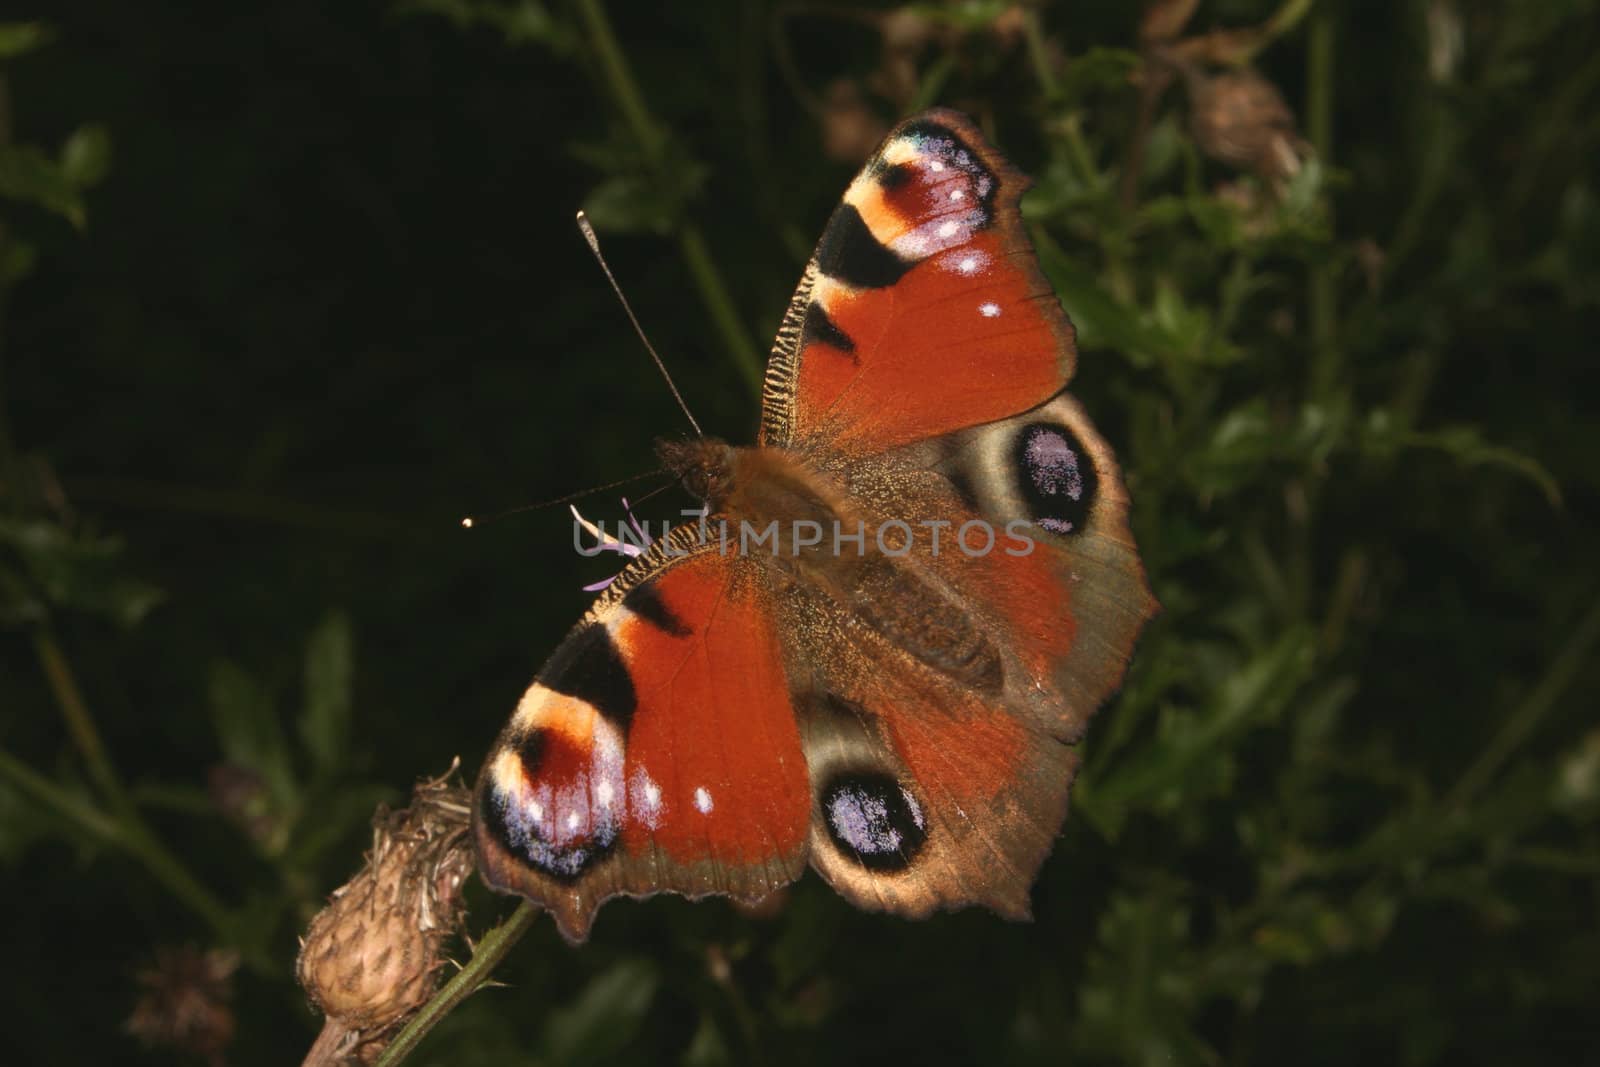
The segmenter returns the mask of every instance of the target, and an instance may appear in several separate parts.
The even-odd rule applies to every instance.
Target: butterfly
[[[570,943],[585,941],[599,906],[616,895],[722,895],[754,902],[798,878],[808,864],[854,905],[910,917],[974,904],[1026,919],[1031,885],[1062,824],[1088,718],[1119,685],[1138,631],[1157,609],[1127,523],[1129,501],[1111,450],[1065,387],[1076,366],[1074,331],[1037,263],[1017,206],[1028,181],[959,113],[932,109],[897,125],[847,189],[801,279],[769,357],[756,445],[738,448],[707,437],[658,444],[662,461],[708,509],[707,521],[679,525],[627,565],[540,669],[483,766],[475,794],[474,830],[480,875],[490,887],[541,903]]]

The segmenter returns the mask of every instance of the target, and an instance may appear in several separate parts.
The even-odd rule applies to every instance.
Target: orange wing
[[[1042,403],[1061,390],[1072,373],[1075,358],[1074,333],[1035,261],[1017,206],[1028,181],[991,148],[967,119],[953,112],[935,109],[897,126],[849,188],[827,226],[790,306],[770,361],[764,391],[761,444],[802,449],[815,441],[849,455],[874,454],[919,440],[1016,414]]]
[[[570,942],[583,941],[599,905],[618,893],[643,896],[662,891],[758,899],[796,878],[804,867],[811,808],[809,781],[771,613],[755,575],[709,546],[691,546],[693,529],[684,529],[629,568],[563,642],[523,698],[479,778],[475,825],[480,874],[492,888],[521,894],[547,907]]]

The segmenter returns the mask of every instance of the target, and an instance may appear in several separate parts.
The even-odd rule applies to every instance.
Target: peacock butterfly
[[[1127,522],[1128,500],[1112,452],[1065,387],[1075,368],[1074,332],[1037,264],[1017,207],[1026,182],[962,115],[933,109],[898,125],[847,189],[800,281],[769,358],[757,445],[740,449],[706,437],[660,445],[662,460],[707,505],[708,521],[680,526],[629,563],[557,649],[519,703],[481,773],[473,812],[479,871],[489,886],[543,904],[572,943],[586,939],[597,907],[612,896],[665,892],[757,900],[797,878],[808,863],[855,905],[912,917],[977,903],[1013,919],[1029,915],[1029,888],[1061,825],[1087,719],[1118,685],[1137,633],[1156,609]]]

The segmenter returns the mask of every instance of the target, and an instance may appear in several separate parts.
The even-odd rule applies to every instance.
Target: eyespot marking
[[[898,871],[906,868],[927,840],[927,824],[922,808],[911,792],[889,775],[874,771],[840,773],[832,779],[822,793],[821,806],[829,836],[841,853],[867,869],[878,871]]]
[[[1023,429],[1017,437],[1015,462],[1021,494],[1035,520],[1046,530],[1061,535],[1081,532],[1087,522],[1098,489],[1098,477],[1091,460],[1079,441],[1064,427],[1046,424],[1034,424]]]
[[[496,757],[488,783],[480,794],[480,814],[487,833],[518,861],[558,881],[571,882],[613,850],[619,835],[619,822],[609,806],[591,804],[590,781],[603,786],[620,776],[621,757],[618,737],[608,732],[598,735],[587,753],[571,744],[562,734],[536,729]]]

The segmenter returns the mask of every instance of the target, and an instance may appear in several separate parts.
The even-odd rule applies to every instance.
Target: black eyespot
[[[1098,478],[1091,459],[1075,436],[1063,427],[1049,424],[1034,424],[1024,428],[1015,440],[1014,463],[1021,495],[1034,521],[1049,532],[1065,535],[1081,532],[1086,526],[1098,487]]]
[[[558,881],[571,883],[613,850],[620,834],[616,818],[590,812],[576,830],[570,824],[564,834],[551,820],[560,818],[560,813],[517,803],[491,784],[479,792],[479,812],[482,825],[489,835],[514,857],[528,866]],[[526,776],[535,777],[544,756],[548,740],[546,731],[533,730],[516,747]]]
[[[841,773],[834,777],[822,792],[821,805],[830,837],[841,852],[869,870],[896,871],[905,869],[927,840],[927,822],[921,806],[912,794],[891,776],[875,771]]]
[[[536,776],[543,763],[546,745],[547,731],[537,728],[527,732],[515,745],[515,751],[525,774],[531,777]]]
[[[886,190],[893,190],[906,184],[914,178],[916,172],[915,167],[909,163],[886,164],[879,160],[875,164],[873,175],[880,187]]]

